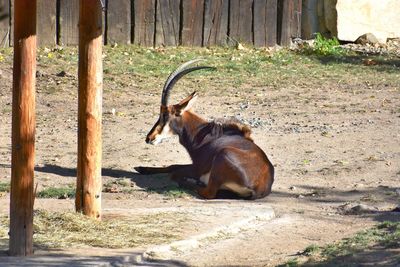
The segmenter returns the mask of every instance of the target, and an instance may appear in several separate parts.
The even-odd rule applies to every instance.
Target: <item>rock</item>
[[[376,38],[374,34],[370,33],[367,33],[360,36],[356,39],[355,43],[363,45],[369,44],[374,45],[379,43],[378,39]]]
[[[395,208],[390,211],[392,212],[400,212],[400,206],[399,206],[395,207]]]
[[[400,188],[397,188],[395,191],[398,197],[399,195],[400,197]]]
[[[64,77],[68,74],[63,70],[55,75],[58,77]]]
[[[36,74],[37,79],[39,77],[43,77],[45,74],[39,70],[38,71],[37,69]]]
[[[349,203],[348,203],[339,207],[343,214],[348,215],[359,215],[363,214],[374,213],[379,211],[377,207],[367,206],[369,205],[361,204],[353,205]]]
[[[387,39],[390,38],[400,37],[400,17],[395,10],[400,10],[400,1],[396,0],[383,0],[379,1],[373,0],[355,0],[351,1],[345,0],[337,0],[336,8],[338,17],[337,20],[338,40],[349,41],[353,42],[361,35],[367,33],[373,33],[376,37],[379,43],[386,43]]]

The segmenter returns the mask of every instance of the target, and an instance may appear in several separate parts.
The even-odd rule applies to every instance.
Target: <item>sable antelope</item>
[[[191,111],[194,102],[197,97],[196,91],[177,104],[173,105],[168,105],[169,94],[176,82],[186,74],[201,69],[216,69],[208,66],[200,66],[188,67],[199,59],[187,62],[170,74],[163,88],[159,118],[146,137],[146,142],[150,144],[158,144],[165,138],[175,135],[179,135],[179,142],[185,147],[191,158],[193,163],[185,165],[173,165],[166,167],[138,167],[134,168],[141,174],[162,173],[170,173],[172,179],[176,181],[181,185],[188,186],[197,191],[199,195],[207,199],[216,198],[218,190],[227,190],[233,192],[239,197],[247,199],[255,199],[265,197],[270,193],[274,178],[274,168],[264,152],[254,143],[250,136],[251,132],[250,128],[236,121],[208,122]],[[196,182],[190,184],[191,180]]]

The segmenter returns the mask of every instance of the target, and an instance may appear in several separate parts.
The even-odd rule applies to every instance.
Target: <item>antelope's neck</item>
[[[185,112],[182,117],[183,128],[184,128],[180,137],[180,141],[183,146],[189,151],[191,150],[191,146],[193,142],[194,137],[197,135],[198,131],[203,125],[207,124],[207,121],[195,114],[191,112]]]

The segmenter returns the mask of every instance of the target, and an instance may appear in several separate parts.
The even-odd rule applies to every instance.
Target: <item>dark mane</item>
[[[243,124],[235,119],[226,120],[218,119],[219,120],[212,121],[202,125],[198,129],[196,134],[191,141],[194,147],[198,147],[212,140],[218,139],[222,136],[231,136],[236,135],[241,136],[249,141],[253,142],[253,140],[250,136],[251,134],[251,130],[248,126]]]
[[[215,124],[220,124],[223,130],[223,134],[230,135],[240,135],[247,139],[251,141],[254,141],[251,137],[251,131],[250,127],[242,123],[238,120],[234,118],[235,119],[219,119],[214,121]]]

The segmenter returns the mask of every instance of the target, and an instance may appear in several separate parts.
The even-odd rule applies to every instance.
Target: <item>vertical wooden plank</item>
[[[273,46],[277,44],[277,13],[278,11],[277,0],[267,0],[266,13],[266,46]]]
[[[57,40],[56,39],[56,0],[38,0],[37,3],[38,4],[37,9],[37,31],[38,45],[42,46],[45,45],[55,45]]]
[[[59,40],[61,45],[78,45],[78,37],[79,33],[78,29],[79,15],[79,0],[60,0],[60,21],[59,30],[60,28],[59,36]]]
[[[253,7],[253,0],[231,0],[230,5],[230,17],[229,32],[229,36],[237,41],[249,44],[253,44],[253,28],[252,24],[253,14],[252,5]]]
[[[279,9],[278,22],[278,40],[280,45],[286,46],[290,45],[292,37],[293,38],[301,36],[301,12],[302,0],[279,0],[278,11]]]
[[[0,47],[2,47],[9,46],[10,34],[11,29],[10,28],[11,23],[10,8],[10,0],[0,0]]]
[[[106,37],[107,37],[106,44],[113,44],[117,43],[124,44],[129,44],[131,36],[131,0],[108,0],[107,9],[107,14]]]
[[[204,22],[203,39],[203,46],[226,45],[227,41],[228,27],[229,3],[229,0],[205,0]]]
[[[254,30],[254,45],[257,47],[262,47],[266,46],[266,31],[267,25],[266,16],[267,10],[266,6],[267,4],[267,0],[254,0],[254,22],[253,26]]]
[[[182,0],[182,27],[181,44],[184,46],[202,46],[203,28],[204,3],[204,0]]]
[[[14,27],[14,49],[13,82],[12,125],[12,159],[10,203],[10,227],[9,254],[15,256],[27,256],[33,254],[33,208],[34,196],[33,192],[34,174],[35,138],[35,85],[36,63],[36,0],[15,0],[14,11],[15,16]]]
[[[253,24],[254,28],[254,45],[258,47],[269,46],[274,46],[276,43],[277,16],[277,0],[254,0],[254,20]]]
[[[155,46],[175,46],[179,45],[180,19],[180,0],[157,0],[156,23],[156,31]]]
[[[11,18],[10,23],[10,28],[9,45],[12,46],[13,46],[14,42],[14,8],[14,0],[10,0],[9,4],[10,6],[10,13]]]
[[[291,21],[290,25],[291,31],[291,38],[300,38],[301,36],[301,28],[302,8],[302,0],[293,0],[293,12],[290,17]]]
[[[155,32],[155,0],[134,0],[134,37],[133,39],[135,44],[146,46],[154,46]]]
[[[102,189],[101,172],[101,162],[102,146],[101,142],[102,96],[102,85],[103,81],[102,70],[102,22],[103,16],[99,0],[79,0],[79,56],[78,79],[79,86],[78,101],[78,149],[77,182],[76,197],[75,201],[76,211],[97,219],[101,219],[101,193]]]

